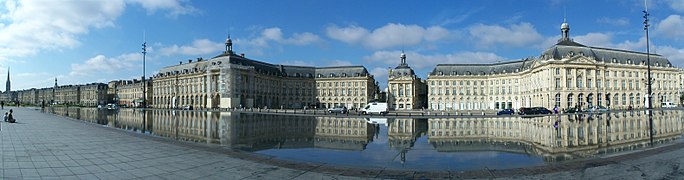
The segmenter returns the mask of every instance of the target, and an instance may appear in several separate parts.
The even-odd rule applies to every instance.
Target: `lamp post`
[[[649,33],[649,20],[648,18],[650,14],[647,11],[647,7],[645,7],[643,18],[645,19],[643,23],[644,25],[644,29],[646,34],[646,38],[647,60],[647,74],[648,96],[648,114],[649,120],[650,140],[650,144],[653,145],[653,134],[654,134],[653,130],[652,109],[652,86],[651,71],[650,54]]]
[[[142,45],[143,64],[143,68],[142,83],[143,96],[142,103],[142,107],[144,108],[148,107],[146,105],[146,85],[145,74],[145,70],[146,52],[146,43],[145,41]]]
[[[648,95],[648,109],[652,109],[652,84],[651,73],[650,52],[649,31],[649,26],[650,26],[648,18],[650,14],[645,10],[643,11],[644,15],[644,19],[645,19],[643,23],[644,25],[644,29],[646,33],[646,39],[647,59],[647,75]]]

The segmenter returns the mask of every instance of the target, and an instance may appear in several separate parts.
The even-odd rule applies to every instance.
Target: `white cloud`
[[[248,43],[254,45],[264,47],[268,47],[269,40],[271,41],[283,44],[306,45],[314,43],[319,41],[321,39],[316,35],[308,32],[300,33],[294,33],[290,38],[284,38],[281,29],[277,27],[270,28],[264,29],[259,37],[249,40],[248,39]]]
[[[590,46],[603,47],[612,47],[616,46],[612,44],[612,34],[608,33],[599,33],[591,32],[593,33],[588,33],[584,35],[576,36],[573,39],[577,42],[586,45]]]
[[[18,2],[12,1],[8,1],[4,4],[7,11],[0,16],[4,21],[9,23],[0,27],[0,52],[1,56],[20,57],[34,54],[41,49],[57,49],[65,47],[74,47],[80,44],[77,38],[78,35],[88,33],[90,28],[101,28],[114,26],[114,22],[117,17],[121,15],[125,7],[124,1],[80,1],[76,0],[70,1],[50,1],[28,0]]]
[[[379,49],[409,45],[416,45],[425,42],[432,42],[444,39],[450,36],[450,32],[446,29],[439,26],[423,27],[416,25],[409,25],[390,23],[382,27],[370,31],[365,28],[356,26],[340,27],[333,25],[326,28],[326,33],[330,38],[351,44],[360,44],[369,48],[375,49]]]
[[[173,5],[175,3],[182,7],[188,7],[179,2],[171,0],[149,1],[145,0],[135,1],[116,0],[96,1],[70,0],[49,1],[39,0],[26,0],[22,1],[8,0],[0,5],[5,7],[0,9],[0,45],[0,60],[6,60],[13,57],[24,57],[36,54],[42,50],[59,50],[63,48],[72,48],[80,45],[79,36],[86,34],[93,28],[101,28],[114,27],[116,20],[124,11],[126,7],[126,2],[135,3],[140,3],[147,11],[170,10],[172,14],[183,14],[178,7]]]
[[[684,0],[669,0],[670,5],[672,8],[673,9],[678,12],[683,13],[684,13]]]
[[[128,54],[124,54],[113,58],[109,58],[103,55],[98,55],[87,60],[82,64],[71,64],[71,69],[70,76],[82,76],[91,74],[96,73],[112,73],[123,70],[132,68],[138,65],[133,63],[142,59],[141,54],[137,53],[132,53]]]
[[[532,24],[526,22],[522,22],[518,24],[512,24],[508,27],[505,27],[497,25],[491,25],[477,24],[468,28],[469,33],[471,37],[477,41],[478,46],[485,47],[489,47],[500,44],[505,46],[516,47],[524,47],[536,44],[538,44],[543,41],[542,37],[535,29]]]
[[[168,10],[167,16],[172,17],[176,17],[179,15],[191,14],[199,11],[195,7],[191,6],[187,1],[183,0],[180,1],[176,0],[128,0],[132,3],[137,3],[141,5],[145,9],[148,11],[148,14],[153,14],[160,10]]]
[[[681,40],[684,35],[684,31],[682,31],[684,28],[684,19],[682,16],[678,15],[671,15],[666,18],[658,23],[655,29],[655,32],[659,35],[661,35],[668,38],[672,38],[676,40]]]
[[[624,26],[629,25],[629,21],[628,19],[623,17],[624,18],[616,18],[602,17],[598,19],[595,21],[599,23],[606,24],[616,26]]]
[[[493,63],[504,60],[506,59],[493,53],[483,52],[476,52],[466,51],[447,54],[441,54],[427,55],[408,51],[410,52],[406,52],[407,57],[406,60],[409,66],[413,67],[415,69],[419,69],[432,68],[438,64],[452,64],[450,63],[459,64],[468,64]],[[379,62],[393,68],[399,64],[401,51],[375,51],[372,55],[363,57],[364,60],[374,62]]]
[[[332,66],[350,66],[354,65],[353,63],[349,61],[339,60],[334,60],[332,61],[327,65]]]
[[[247,51],[251,54],[261,55],[265,54],[263,50],[271,47],[275,42],[275,44],[296,45],[301,46],[313,44],[317,43],[321,41],[320,37],[312,33],[307,32],[299,33],[294,33],[289,37],[284,37],[281,29],[277,27],[272,27],[261,30],[261,31],[257,37],[251,38],[238,38],[234,40],[234,43],[247,48],[243,48],[243,51]]]
[[[225,46],[223,43],[218,42],[214,42],[207,39],[198,39],[193,41],[190,45],[184,45],[182,46],[174,45],[166,47],[160,49],[160,53],[163,55],[169,56],[177,54],[188,55],[203,55],[217,52],[218,51],[224,50]]]
[[[363,38],[369,34],[368,30],[362,27],[355,26],[351,26],[343,28],[340,28],[334,25],[326,28],[326,32],[329,37],[347,43],[356,43],[360,42]]]
[[[680,49],[670,46],[659,46],[655,49],[657,49],[658,54],[660,54],[667,58],[672,62],[674,66],[681,67],[679,68],[684,67],[684,48]]]

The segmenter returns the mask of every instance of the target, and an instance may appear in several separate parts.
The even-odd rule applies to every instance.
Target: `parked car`
[[[520,110],[518,112],[519,115],[528,115],[535,114],[534,109],[532,108],[520,108]]]
[[[582,112],[580,109],[576,108],[571,108],[567,109],[563,112],[566,113],[575,113]]]
[[[514,114],[514,110],[512,109],[504,109],[502,110],[497,112],[497,115],[507,114],[508,115],[512,115]]]
[[[609,111],[606,107],[602,106],[594,106],[589,110],[592,112],[605,112]]]
[[[344,114],[347,113],[348,109],[346,107],[342,106],[336,106],[334,107],[333,107],[329,109],[328,110],[329,113],[340,113]]]
[[[662,108],[672,108],[676,107],[676,104],[675,104],[671,102],[662,102],[661,104]]]
[[[553,114],[553,112],[544,107],[534,107],[533,110],[534,108],[534,113],[537,114]]]

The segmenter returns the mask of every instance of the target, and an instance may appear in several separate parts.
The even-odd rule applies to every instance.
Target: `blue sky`
[[[234,41],[234,50],[250,58],[276,64],[319,66],[364,65],[382,85],[386,84],[387,68],[397,66],[402,49],[406,52],[409,65],[414,68],[422,79],[438,63],[489,63],[514,60],[538,55],[545,49],[553,45],[560,36],[560,25],[565,15],[570,26],[570,37],[584,45],[640,51],[645,51],[645,34],[643,30],[643,18],[644,0],[608,0],[586,1],[555,0],[427,1],[367,1],[357,0],[335,1],[304,0],[300,1],[199,1],[177,0],[109,0],[103,1],[71,0],[28,0],[24,1],[0,0],[0,79],[4,83],[7,67],[11,67],[12,90],[51,87],[57,77],[60,85],[108,82],[112,80],[140,78],[142,71],[141,43],[146,40],[148,47],[146,72],[148,77],[163,67],[200,57],[207,59],[218,55],[224,48],[223,43],[229,33]],[[648,2],[651,19],[651,50],[668,57],[677,67],[684,67],[684,0],[661,0]]]

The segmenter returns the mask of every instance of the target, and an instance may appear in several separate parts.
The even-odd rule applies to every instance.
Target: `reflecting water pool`
[[[185,141],[218,144],[227,147],[272,156],[276,158],[294,161],[332,164],[339,167],[404,169],[421,170],[469,170],[486,168],[493,169],[505,169],[541,165],[570,160],[605,156],[617,153],[623,153],[679,141],[684,130],[683,111],[670,110],[654,111],[652,118],[652,131],[648,115],[641,111],[594,114],[566,115],[524,118],[516,116],[469,118],[430,118],[424,119],[398,118],[320,117],[245,113],[172,110],[150,110],[124,109],[112,110],[89,108],[51,108],[44,111],[106,126]]]

